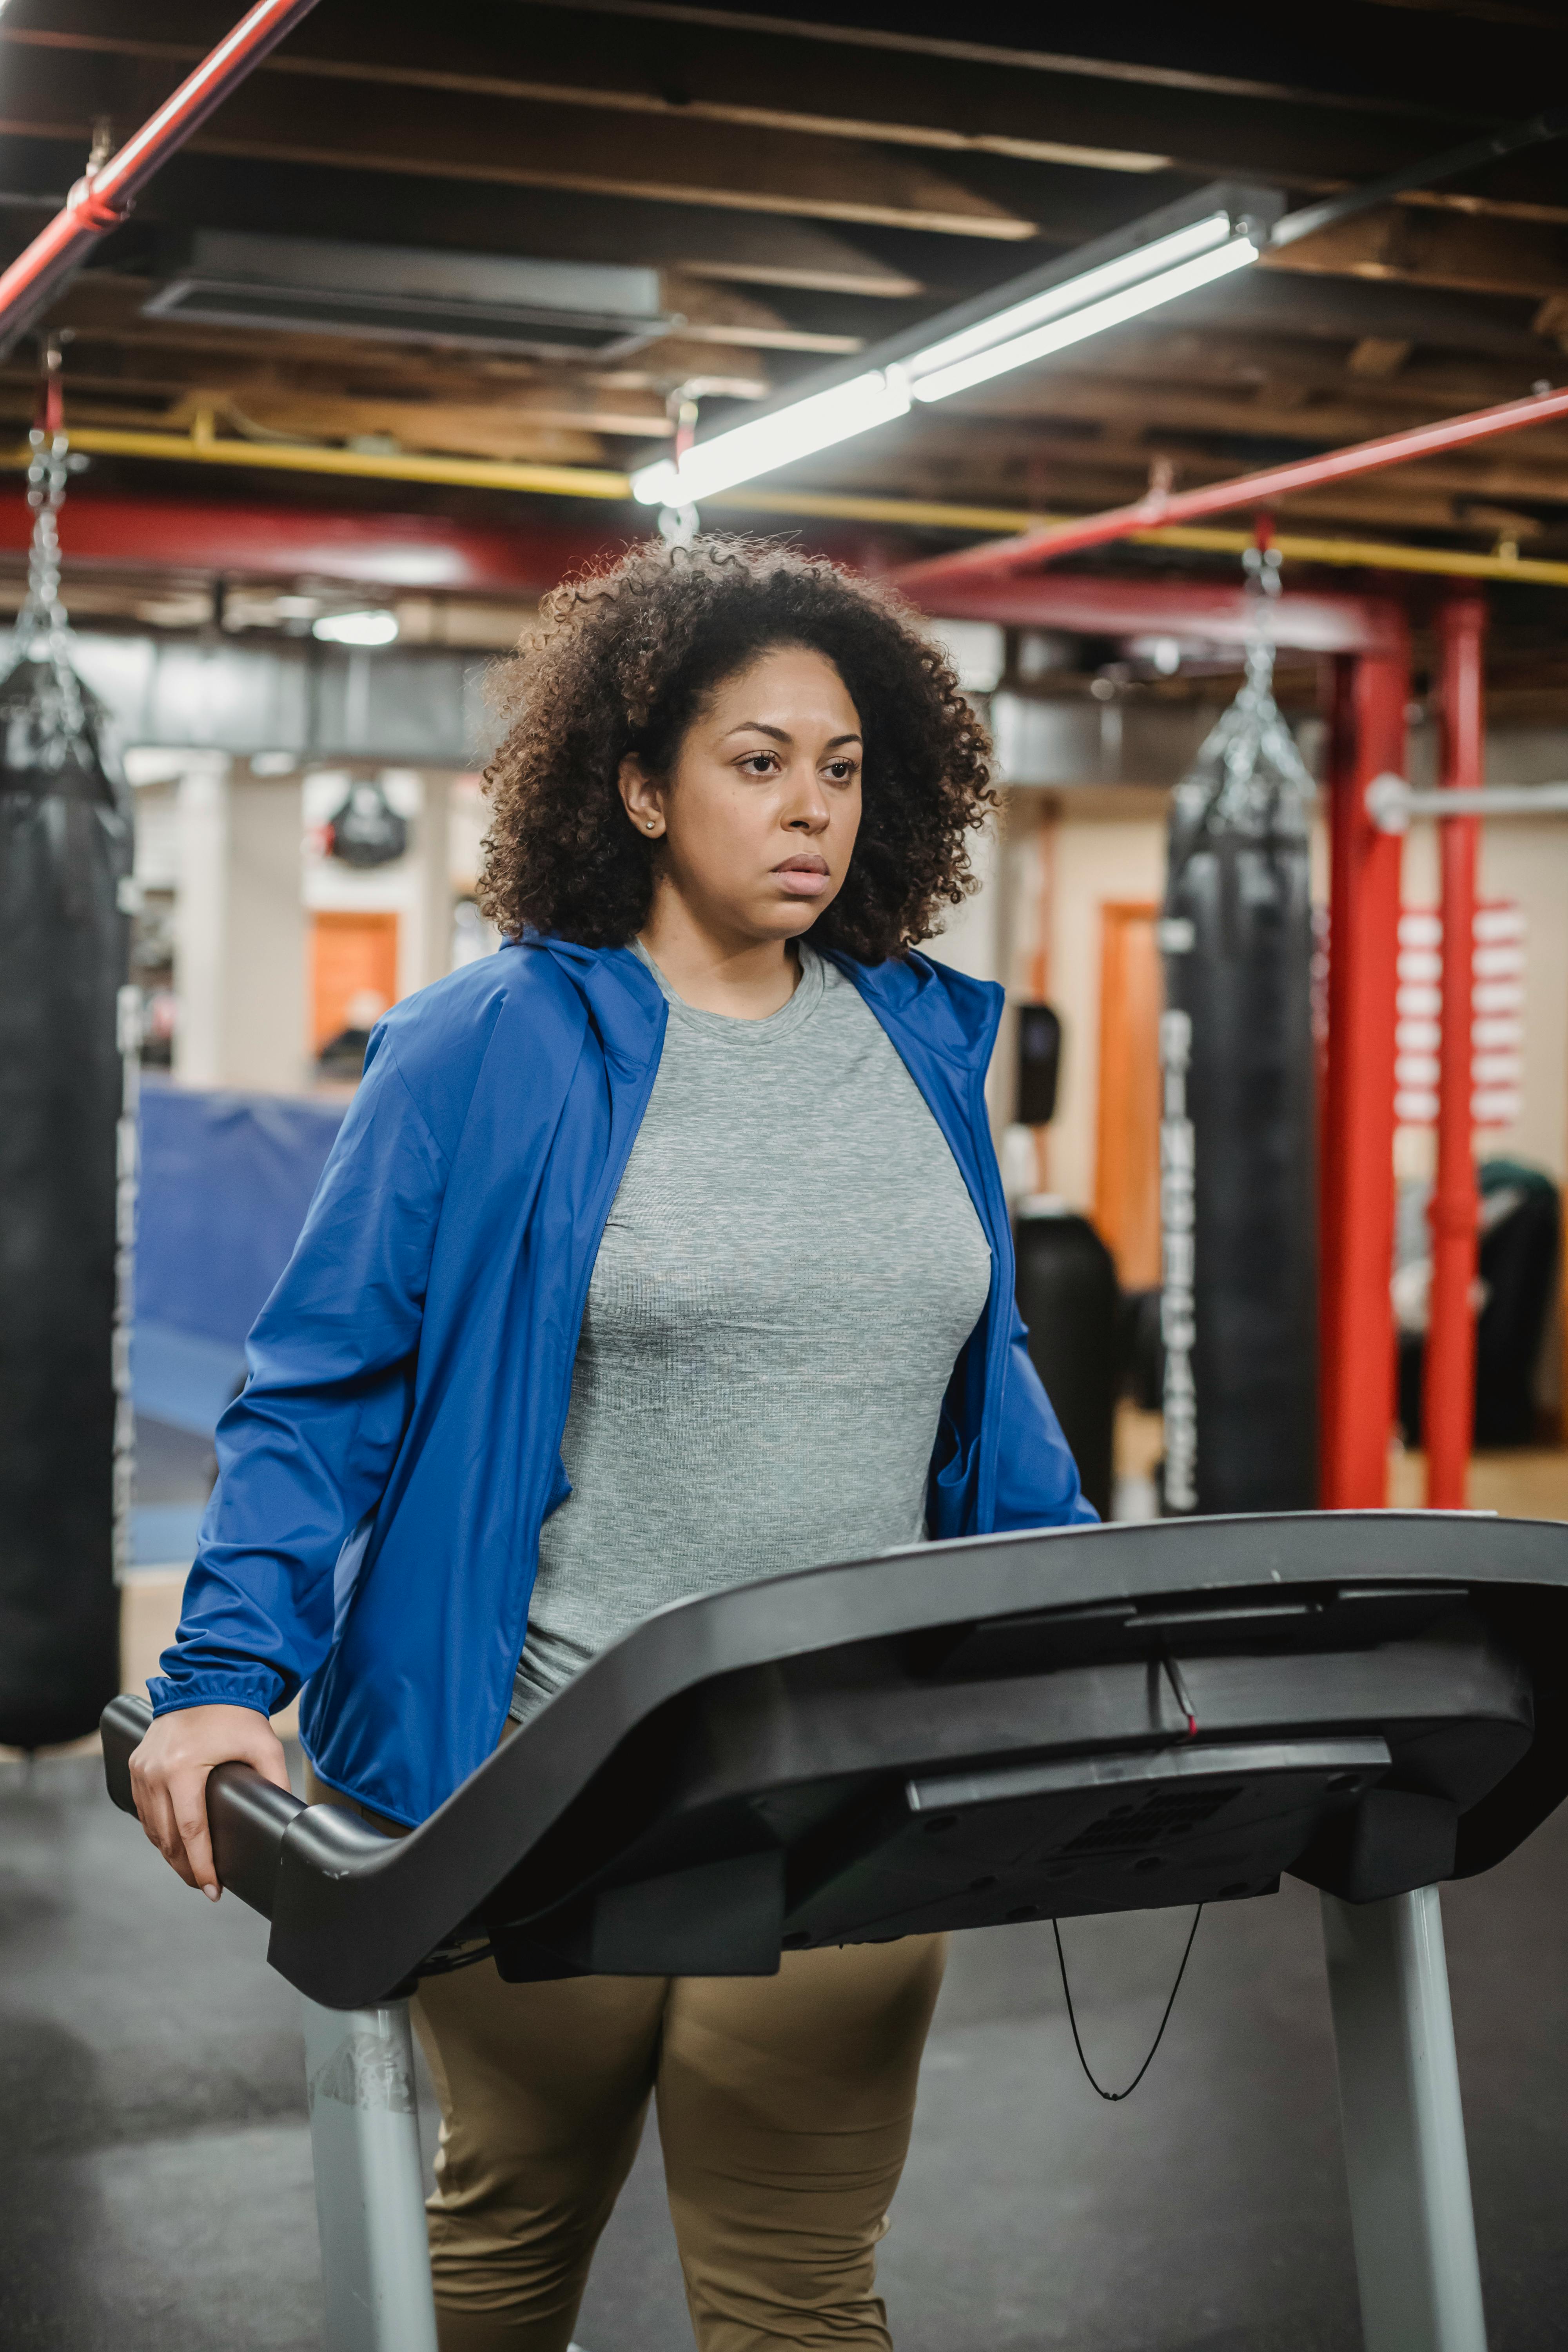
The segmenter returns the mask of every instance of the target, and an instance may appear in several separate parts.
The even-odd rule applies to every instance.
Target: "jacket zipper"
[[[660,1001],[661,1023],[624,1146],[607,1160],[602,1181],[603,1210],[596,1222],[574,1304],[567,1373],[552,1452],[558,1462],[569,1412],[576,1356],[591,1282],[608,1215],[646,1114],[659,1067],[668,1021],[668,1007]],[[527,1639],[529,1605],[537,1574],[537,1562],[523,1605],[523,1622],[496,1740],[507,1722]],[[543,1525],[543,1514],[525,1539],[524,1551],[536,1550]],[[611,1112],[614,1118],[616,1094],[612,1077],[610,1084]]]

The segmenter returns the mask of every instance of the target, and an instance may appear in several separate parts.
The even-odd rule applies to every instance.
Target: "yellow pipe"
[[[86,426],[70,431],[72,446],[89,454],[226,467],[626,501],[632,497],[627,475],[611,469],[404,453],[363,452],[313,444],[261,444],[214,435],[205,417],[190,436]],[[1034,511],[881,497],[742,487],[707,502],[762,514],[1009,534],[1059,519]],[[1285,562],[1568,586],[1568,562],[1457,550],[1425,549],[1384,542],[1280,533],[1273,542]],[[1253,543],[1250,531],[1195,527],[1168,527],[1129,534],[1134,544],[1217,553],[1241,553]],[[23,447],[0,459],[0,466],[25,470],[31,453]]]
[[[1502,554],[1413,547],[1392,543],[1280,533],[1272,541],[1285,561],[1355,566],[1443,575],[1533,582],[1538,584],[1568,585],[1568,562]],[[1205,551],[1240,552],[1254,544],[1251,533],[1174,526],[1131,535],[1135,543],[1163,545]]]
[[[1422,549],[1393,543],[1277,533],[1271,542],[1284,561],[1568,585],[1568,562],[1452,550]],[[912,527],[966,529],[1013,533],[1070,518],[1031,511],[805,492],[733,491],[710,502],[742,504],[753,511],[851,520],[881,521]],[[1127,534],[1131,543],[1211,552],[1243,553],[1254,544],[1253,533],[1246,530],[1173,526]]]
[[[70,446],[89,454],[273,470],[625,500],[630,496],[629,479],[623,472],[575,467],[352,450],[311,444],[260,444],[199,432],[185,436],[147,431],[71,427]],[[31,452],[14,453],[9,465],[26,467]]]

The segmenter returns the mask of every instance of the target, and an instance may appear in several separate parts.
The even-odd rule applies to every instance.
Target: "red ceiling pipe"
[[[1381,772],[1404,772],[1408,654],[1336,657],[1330,737],[1331,905],[1328,1048],[1321,1189],[1321,1501],[1326,1508],[1377,1508],[1384,1505],[1395,1393],[1395,1346],[1390,1292],[1394,1232],[1394,1112],[1401,840],[1374,827],[1365,805],[1366,786]]]
[[[64,558],[73,576],[98,571],[155,580],[183,573],[250,581],[325,580],[376,589],[521,598],[540,596],[569,572],[615,551],[626,536],[623,526],[594,528],[544,517],[509,524],[465,522],[439,516],[119,496],[85,488],[73,493],[60,518]],[[0,491],[0,558],[25,559],[33,519],[21,494]]]
[[[565,519],[560,499],[515,502],[516,520],[481,523],[453,520],[440,513],[404,514],[283,505],[120,495],[89,488],[74,492],[60,518],[63,552],[73,575],[94,565],[134,578],[187,572],[237,580],[342,581],[374,588],[529,598],[539,596],[585,566],[612,561],[652,529],[649,509],[595,503],[579,521]],[[881,577],[892,568],[889,537],[867,527],[826,521],[795,536],[805,551]],[[21,493],[0,490],[0,558],[26,556],[33,519]]]
[[[1479,818],[1460,815],[1440,821],[1442,959],[1436,1175],[1430,1212],[1432,1262],[1429,1326],[1425,1364],[1423,1432],[1426,1454],[1426,1503],[1433,1508],[1463,1509],[1473,1431],[1476,1332],[1472,1298],[1478,1255],[1479,1200],[1473,1145],[1473,961]],[[1437,617],[1441,652],[1441,785],[1473,791],[1484,782],[1483,647],[1488,607],[1477,597],[1446,602]]]
[[[130,140],[95,173],[76,183],[62,210],[0,278],[0,352],[31,323],[94,241],[122,223],[136,197],[166,159],[195,131],[234,89],[316,4],[316,0],[260,0]]]
[[[897,575],[898,585],[929,610],[946,614],[946,607],[931,600],[947,587],[1008,574],[1138,531],[1184,523],[1244,506],[1271,503],[1296,493],[1404,462],[1443,454],[1491,437],[1568,416],[1568,387],[1381,437],[1255,474],[1174,494],[1154,491],[1134,504],[1005,540],[988,541],[907,567]]]

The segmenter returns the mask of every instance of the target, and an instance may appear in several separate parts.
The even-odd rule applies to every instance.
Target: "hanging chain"
[[[1282,593],[1281,558],[1271,543],[1271,530],[1265,518],[1259,518],[1254,544],[1246,550],[1243,560],[1250,610],[1250,635],[1246,655],[1246,684],[1260,696],[1271,695],[1275,660],[1275,649],[1268,605]]]
[[[66,496],[71,469],[68,436],[63,422],[59,345],[51,336],[44,349],[44,379],[37,418],[29,435],[31,453],[27,474],[26,499],[34,518],[28,561],[26,593],[14,626],[14,657],[50,661],[59,698],[62,731],[72,738],[81,732],[85,720],[79,684],[69,656],[69,621],[60,596],[61,557],[58,519]]]
[[[672,455],[677,468],[693,443],[700,409],[694,383],[689,379],[668,394],[665,409],[673,429]],[[662,507],[656,520],[659,537],[666,548],[690,548],[701,527],[697,506],[689,504]]]
[[[79,680],[70,656],[69,622],[60,593],[61,564],[58,521],[72,467],[64,420],[59,344],[51,335],[43,351],[43,377],[37,419],[31,431],[26,497],[34,517],[25,598],[14,626],[13,659],[49,663],[55,691],[51,740],[44,756],[60,769],[88,750],[96,764]],[[132,1360],[139,1145],[140,1058],[142,1010],[142,992],[132,979],[117,988],[115,1002],[117,1041],[121,1066],[121,1097],[115,1132],[115,1257],[110,1370],[114,1400],[112,1454],[111,1549],[114,1581],[122,1583],[132,1560],[136,1456]],[[135,901],[131,876],[122,876],[115,897],[120,914],[128,916]],[[38,694],[36,704],[47,710],[47,695]]]
[[[58,519],[68,484],[68,438],[63,428],[53,432],[36,425],[29,434],[32,454],[27,474],[27,502],[34,515],[27,577],[27,595],[17,619],[16,629],[33,638],[41,633],[65,629],[68,625],[59,593],[61,566]]]

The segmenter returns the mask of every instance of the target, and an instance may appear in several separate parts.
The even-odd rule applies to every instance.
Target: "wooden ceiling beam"
[[[703,396],[756,400],[771,388],[756,353],[670,338],[614,368],[594,370],[463,354],[467,366],[431,364],[457,354],[399,353],[395,346],[345,343],[321,336],[292,337],[152,319],[87,316],[79,298],[60,307],[55,320],[71,327],[66,399],[77,383],[245,391],[259,381],[275,389],[331,396],[506,404],[520,412],[541,406],[595,430],[659,438],[667,430],[665,399],[674,387],[695,380]]]
[[[679,271],[667,271],[662,277],[660,299],[665,311],[681,317],[680,336],[689,342],[740,346],[755,352],[773,350],[832,356],[847,355],[863,348],[863,335],[803,330],[790,325],[775,308],[733,288]]]
[[[1395,116],[1419,116],[1444,105],[1508,116],[1540,55],[1532,33],[1514,30],[1497,15],[1484,48],[1461,15],[1423,24],[1419,36],[1401,40],[1373,0],[1318,0],[1311,11],[1252,12],[1242,24],[1234,10],[1150,7],[1145,0],[1101,0],[1091,15],[1046,16],[1027,0],[994,0],[981,23],[955,22],[949,0],[852,0],[830,8],[827,0],[772,0],[764,10],[672,0],[544,0],[570,13],[730,32],[737,28],[780,31],[847,48],[929,57],[947,63],[973,59],[1028,73],[1060,72],[1127,89],[1158,88],[1338,106]],[[1047,46],[1042,37],[1047,27],[1068,46]]]
[[[870,473],[833,488],[962,505],[1021,509],[1060,514],[1099,511],[1128,501],[1141,486],[1140,477],[1110,467],[1099,473],[1064,467],[1026,486],[1015,475],[975,476],[941,470],[918,475],[908,471],[882,483]],[[1277,510],[1281,521],[1343,526],[1394,536],[1409,531],[1440,532],[1451,541],[1457,533],[1489,543],[1500,535],[1490,529],[1471,533],[1456,515],[1454,499],[1441,493],[1424,495],[1409,489],[1397,499],[1348,484],[1282,502]]]
[[[85,275],[73,283],[51,314],[53,324],[71,331],[71,357],[67,363],[68,385],[87,348],[118,347],[129,352],[157,353],[186,373],[203,374],[221,360],[247,371],[283,366],[341,389],[348,380],[421,390],[438,397],[456,383],[526,386],[543,381],[571,383],[585,399],[605,387],[646,386],[657,374],[671,385],[692,373],[723,374],[748,383],[735,396],[755,398],[767,389],[767,373],[751,350],[674,335],[610,363],[561,362],[498,352],[437,351],[430,347],[252,326],[232,326],[143,313],[148,282],[106,272]]]
[[[111,398],[76,396],[72,402],[72,420],[80,430],[99,427],[191,432],[204,415],[240,439],[269,443],[372,445],[422,453],[597,467],[615,461],[601,436],[565,425],[498,410],[472,410],[435,403],[323,402],[266,394],[245,398],[195,390],[168,404],[158,415]],[[32,413],[20,387],[0,386],[0,413],[17,426]]]
[[[1557,31],[1562,26],[1562,11],[1521,5],[1521,0],[1368,0],[1370,5],[1448,18],[1460,17],[1491,24]]]
[[[863,452],[859,465],[814,463],[811,488],[1045,511],[1095,511],[1131,501],[1146,486],[1151,449],[1101,451],[1069,443],[1023,457],[976,449]],[[1425,476],[1332,484],[1279,503],[1279,515],[1373,527],[1383,531],[1432,530],[1494,540],[1500,532],[1496,515],[1468,520],[1472,509],[1495,508],[1500,494],[1469,483],[1458,488]],[[1227,476],[1232,467],[1182,454],[1180,485],[1192,488]],[[1509,536],[1524,536],[1531,519],[1523,516],[1524,530],[1510,530]]]
[[[67,388],[67,421],[75,415],[78,398],[96,397],[140,404],[150,414],[195,394],[209,401],[290,400],[318,404],[342,399],[399,404],[442,404],[622,437],[665,439],[673,432],[662,395],[635,383],[589,383],[578,376],[495,382],[477,373],[438,378],[412,370],[363,368],[353,372],[257,350],[226,352],[128,347],[85,335],[70,344]],[[0,385],[36,403],[37,372],[16,358],[0,373]]]
[[[467,404],[451,401],[343,400],[258,390],[218,396],[217,423],[247,437],[341,443],[384,439],[404,449],[524,462],[531,460],[595,466],[615,462],[605,446],[605,434],[647,436],[661,429],[614,414],[604,419],[573,413],[570,404],[521,408],[511,404]],[[172,430],[191,431],[203,409],[212,410],[212,395],[193,388],[161,420]]]
[[[1046,442],[1026,453],[989,452],[985,464],[999,472],[976,476],[973,457],[954,452],[946,474],[970,487],[943,494],[979,501],[981,478],[1011,480],[1013,502],[1047,510],[1062,499],[1085,507],[1112,506],[1142,494],[1155,459],[1169,457],[1178,487],[1192,488],[1228,478],[1235,467],[1226,457],[1191,451],[1177,436],[1152,436],[1131,446],[1087,449],[1080,444]],[[1379,520],[1390,528],[1439,527],[1472,528],[1490,533],[1502,527],[1494,516],[1468,527],[1462,518],[1472,509],[1509,509],[1511,529],[1544,527],[1530,520],[1530,510],[1541,509],[1561,527],[1568,527],[1568,490],[1560,476],[1546,481],[1504,467],[1472,474],[1450,466],[1405,469],[1411,478],[1324,488],[1289,501],[1292,509],[1306,497],[1317,502],[1314,509]],[[910,456],[904,472],[917,478],[922,463],[937,466],[937,458]],[[871,486],[863,470],[853,478],[861,488]]]
[[[1088,121],[1071,119],[1072,100],[1084,111],[1081,84],[1020,93],[1016,76],[981,66],[933,68],[911,58],[879,58],[875,68],[836,56],[833,73],[823,73],[821,53],[799,39],[735,32],[720,38],[631,24],[611,41],[556,13],[522,5],[471,8],[459,19],[388,21],[384,11],[348,0],[324,24],[306,24],[274,67],[279,75],[395,85],[407,80],[466,96],[589,106],[608,110],[906,145],[942,152],[986,152],[1137,173],[1165,169],[1170,156],[1129,142],[1106,101],[1089,95]],[[45,26],[6,25],[7,45],[184,65],[204,53],[192,5],[141,5],[132,29],[113,0],[67,0]]]
[[[1101,341],[1080,371],[1121,381],[1162,383],[1254,396],[1264,402],[1282,394],[1375,401],[1388,429],[1451,405],[1458,412],[1526,395],[1539,379],[1544,352],[1516,360],[1493,360],[1414,348],[1396,375],[1367,380],[1349,365],[1354,345],[1348,339],[1338,347],[1303,338],[1179,329],[1167,331],[1130,330]]]
[[[374,106],[350,104],[333,81],[252,77],[189,142],[191,150],[274,164],[306,163],[514,187],[552,188],[1017,243],[1035,236],[1035,222],[936,172],[910,151],[712,123],[697,139],[679,119],[645,119],[630,138],[624,120],[599,110],[462,96],[416,86],[383,87]],[[177,66],[11,44],[0,99],[0,132],[85,146],[95,120],[135,121],[161,102]]]
[[[849,466],[857,450],[905,454],[914,464],[933,454],[983,465],[1000,456],[1016,463],[1099,463],[1110,457],[1139,469],[1145,478],[1155,460],[1169,456],[1180,467],[1183,487],[1229,478],[1264,458],[1247,454],[1246,430],[1216,426],[1201,415],[1183,415],[1178,401],[1163,417],[1131,401],[1117,415],[1109,386],[1098,429],[1084,419],[1042,418],[1037,425],[1019,419],[967,420],[928,413],[844,449],[843,463]],[[1568,443],[1540,431],[1409,464],[1367,479],[1396,499],[1405,481],[1482,499],[1512,499],[1568,507]],[[1213,446],[1229,431],[1237,435],[1230,446]],[[1266,445],[1279,437],[1267,430],[1255,437]],[[1321,446],[1339,446],[1326,437]]]
[[[1263,267],[1277,272],[1319,274],[1463,290],[1491,297],[1514,296],[1538,300],[1568,290],[1568,243],[1552,225],[1518,220],[1503,223],[1458,213],[1438,213],[1390,205],[1353,217],[1265,256]]]
[[[482,0],[437,19],[390,14],[380,0],[339,0],[332,9],[307,20],[259,71],[268,76],[434,89],[477,100],[563,104],[626,114],[900,145],[933,152],[1141,174],[1173,168],[1204,176],[1262,174],[1303,193],[1326,193],[1468,141],[1485,122],[1467,102],[1452,114],[1391,121],[1386,112],[1285,98],[1092,79],[1079,71],[1018,70],[963,58],[937,59],[896,50],[831,49],[799,34],[622,19],[612,40],[579,14],[523,0]],[[112,57],[178,68],[205,52],[212,13],[191,0],[142,0],[131,24],[120,0],[49,0],[47,23],[14,7],[0,30],[0,43],[79,58]],[[1479,191],[1426,190],[1409,201],[1516,212],[1520,205],[1568,220],[1558,173],[1536,156],[1493,167]]]
[[[114,254],[141,253],[157,230],[203,226],[350,239],[365,237],[368,224],[377,242],[570,260],[605,259],[679,272],[719,284],[759,285],[851,302],[904,301],[922,295],[922,278],[843,230],[816,220],[546,190],[513,188],[305,165],[259,174],[241,159],[183,152],[175,157],[139,205],[131,226],[113,241]],[[1009,249],[988,243],[903,236],[884,240],[966,262],[994,262],[1005,272],[1013,265]],[[58,147],[37,147],[33,184],[52,187],[62,168]],[[8,184],[20,185],[14,148]]]
[[[102,257],[109,268],[144,258],[163,229],[181,233],[195,225],[284,235],[363,239],[371,222],[376,242],[565,260],[604,260],[668,269],[722,284],[754,285],[840,304],[926,299],[922,278],[879,249],[885,244],[963,262],[964,292],[977,259],[1006,272],[1016,266],[1009,248],[986,242],[879,233],[879,249],[825,223],[801,218],[532,189],[513,189],[304,165],[260,174],[241,160],[184,151],[174,157],[139,203],[130,225],[110,240]],[[77,160],[60,143],[14,139],[5,150],[4,189],[9,194],[38,191],[38,213],[7,206],[0,215],[0,242],[8,226],[18,251],[38,216],[57,204]]]
[[[1397,336],[1430,352],[1479,355],[1528,363],[1551,357],[1551,349],[1532,329],[1539,304],[1527,297],[1496,299],[1444,286],[1264,266],[1189,299],[1166,321],[1168,331],[1190,324],[1199,332],[1316,339],[1346,346],[1368,333]]]
[[[1054,370],[1012,386],[962,395],[942,405],[952,418],[990,432],[1003,419],[1026,425],[1036,420],[1073,419],[1089,425],[1137,422],[1152,432],[1185,430],[1290,442],[1325,450],[1375,437],[1411,422],[1406,405],[1394,410],[1376,398],[1354,396],[1364,388],[1352,379],[1342,379],[1337,392],[1310,393],[1300,405],[1280,401],[1267,384],[1229,395],[1222,391],[1184,386],[1167,377],[1119,375],[1083,367]],[[1568,493],[1568,427],[1544,426],[1509,436],[1508,447],[1527,450],[1535,462],[1560,464]],[[1421,404],[1425,418],[1466,414],[1471,404],[1461,394]]]
[[[147,320],[132,380],[184,392],[195,386],[243,397],[258,383],[272,396],[318,403],[346,393],[360,400],[426,401],[495,409],[605,434],[657,438],[668,431],[660,386],[717,362],[717,353],[672,341],[589,377],[578,369],[510,366],[499,385],[484,366],[453,367],[457,354],[404,355],[382,346],[359,346],[351,375],[339,357],[323,358],[313,338],[297,338],[281,352],[277,338],[234,330],[235,344],[226,352],[159,341],[160,320]],[[1372,398],[1342,371],[1321,367],[1317,383],[1302,385],[1289,362],[1279,368],[1279,383],[1305,394],[1301,405],[1285,405],[1270,382],[1193,381],[1178,354],[1144,351],[1139,366],[1058,369],[1030,381],[1015,380],[942,406],[944,425],[1018,441],[1063,425],[1232,435],[1240,442],[1272,438],[1317,448],[1364,438],[1407,422],[1413,407],[1419,415],[1460,412],[1511,387],[1462,383],[1393,404],[1380,383]],[[107,383],[100,346],[79,329],[68,362],[70,384]],[[1545,428],[1529,437],[1536,457],[1568,462],[1568,436]]]

